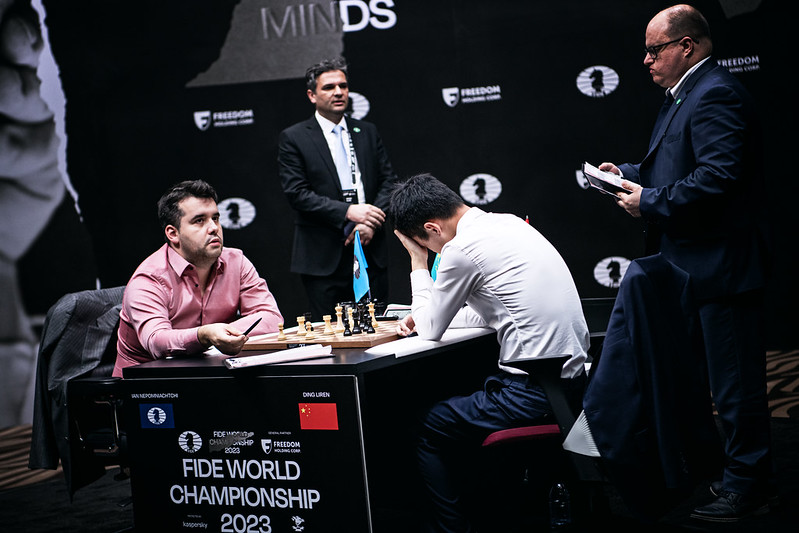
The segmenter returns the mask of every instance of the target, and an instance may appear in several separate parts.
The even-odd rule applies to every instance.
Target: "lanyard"
[[[350,162],[352,181],[353,184],[356,184],[356,171],[357,169],[356,164],[354,147],[351,134],[349,130],[347,130],[347,134],[349,143]]]

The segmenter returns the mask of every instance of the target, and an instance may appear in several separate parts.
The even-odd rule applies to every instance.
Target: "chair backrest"
[[[82,486],[102,475],[104,467],[97,465],[87,467],[81,464],[73,464],[68,407],[67,384],[75,378],[100,374],[110,376],[116,355],[116,337],[124,286],[112,288],[82,291],[65,295],[49,309],[44,322],[38,357],[31,449],[29,468],[56,469],[60,459],[71,495],[77,486]]]

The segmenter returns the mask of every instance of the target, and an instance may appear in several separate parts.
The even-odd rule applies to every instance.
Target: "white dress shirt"
[[[503,362],[550,355],[571,354],[571,359],[563,366],[562,377],[574,377],[583,371],[589,340],[589,334],[578,293],[568,267],[558,252],[536,229],[515,215],[487,213],[473,206],[459,221],[455,237],[443,247],[435,284],[426,268],[411,271],[412,313],[418,335],[423,339],[439,340],[448,327],[488,326],[496,330],[500,348],[499,367],[507,372],[520,373],[516,368],[504,366]]]
[[[322,130],[335,163],[335,159],[337,151],[335,144],[340,142],[333,131],[336,124],[322,116],[316,111],[315,116]],[[358,204],[365,203],[365,193],[361,177],[361,173],[358,166],[357,157],[355,157],[356,183],[341,183],[342,190],[351,189],[355,188],[357,192]],[[351,158],[355,155],[354,150],[350,150],[350,133],[345,117],[339,123],[343,128],[341,134],[343,143],[345,148],[345,154],[347,159],[346,165],[349,169],[352,164]]]

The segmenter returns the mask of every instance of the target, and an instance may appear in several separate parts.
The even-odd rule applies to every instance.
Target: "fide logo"
[[[355,119],[363,119],[370,112],[370,101],[363,95],[356,92],[349,92],[349,105],[351,108],[350,116]]]
[[[585,69],[578,74],[576,81],[577,88],[584,95],[594,98],[599,98],[604,97],[616,90],[619,84],[619,78],[618,73],[609,67],[601,65],[595,65]]]
[[[200,450],[202,443],[202,438],[196,432],[190,431],[184,431],[179,435],[178,444],[183,451],[192,454]]]
[[[155,426],[159,426],[163,424],[167,419],[167,415],[165,411],[161,408],[156,406],[151,408],[147,412],[147,418],[149,422]]]
[[[491,203],[499,197],[502,191],[502,184],[495,176],[483,173],[477,173],[469,176],[462,181],[460,185],[459,191],[462,198],[473,205],[485,205]]]
[[[602,259],[594,268],[594,277],[597,282],[602,285],[609,288],[618,288],[625,274],[630,263],[630,260],[623,257],[618,257],[615,256]]]
[[[256,208],[251,202],[243,198],[226,198],[217,205],[220,213],[220,224],[225,229],[240,229],[245,227],[252,223],[256,215]]]

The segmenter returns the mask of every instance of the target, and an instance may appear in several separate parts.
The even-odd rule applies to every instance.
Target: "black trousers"
[[[417,449],[417,458],[423,483],[427,491],[429,510],[423,531],[436,532],[468,533],[474,530],[465,512],[462,490],[464,480],[470,461],[479,452],[482,441],[494,431],[540,423],[551,411],[548,400],[542,388],[533,382],[525,375],[518,375],[501,372],[486,379],[483,389],[467,396],[454,397],[437,403],[425,415],[422,422]],[[579,377],[564,381],[572,402],[578,402],[584,390],[587,376],[583,373]]]
[[[330,276],[318,276],[302,274],[301,278],[305,288],[313,321],[321,321],[324,315],[330,315],[335,317],[335,307],[339,302],[354,301],[353,276],[353,247],[345,248],[335,271]],[[388,278],[387,269],[378,267],[371,259],[369,253],[365,249],[365,254],[368,264],[367,273],[369,277],[371,297],[384,302],[388,296]]]
[[[773,475],[773,458],[771,452],[770,418],[767,398],[766,351],[764,337],[764,306],[762,290],[701,302],[699,311],[705,347],[711,391],[725,437],[726,466],[722,480],[726,489],[741,494],[765,491]]]

